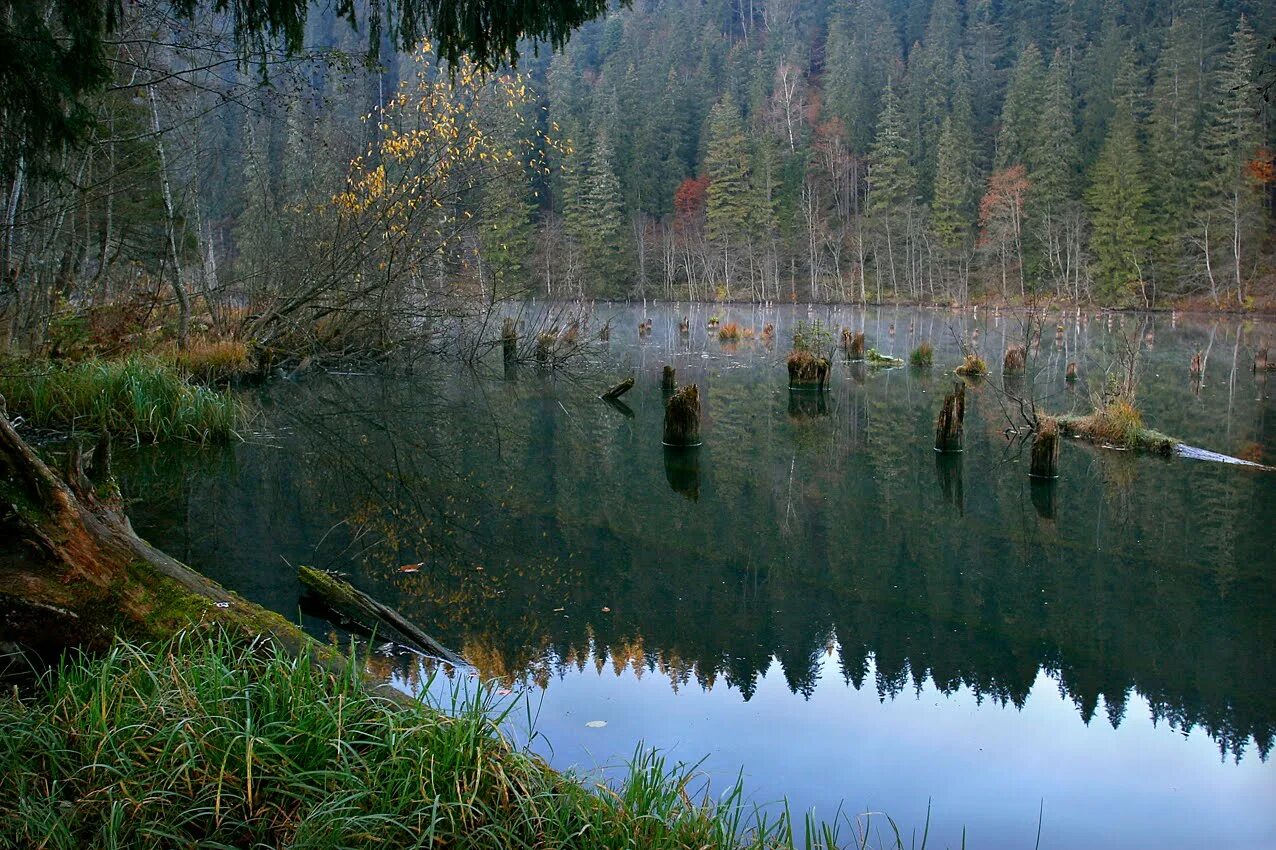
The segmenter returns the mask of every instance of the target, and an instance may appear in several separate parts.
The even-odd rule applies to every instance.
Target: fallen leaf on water
[[[589,728],[602,728],[606,726],[608,722],[601,720],[593,720],[586,723],[585,726]]]

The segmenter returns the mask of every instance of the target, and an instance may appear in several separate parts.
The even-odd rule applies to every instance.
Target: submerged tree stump
[[[846,354],[848,359],[857,361],[865,359],[865,350],[866,344],[864,332],[854,332],[844,328],[841,334],[841,341],[842,347]]]
[[[1075,383],[1078,378],[1078,368],[1076,362],[1069,362],[1066,368],[1065,379],[1067,383]]]
[[[679,332],[681,336],[688,336],[690,333],[690,326],[689,317],[684,317],[679,323]]]
[[[1012,376],[1024,375],[1026,371],[1027,349],[1022,345],[1015,345],[1007,348],[1003,360],[1003,375]]]
[[[831,364],[827,358],[813,354],[807,351],[793,351],[788,355],[787,362],[790,389],[811,389],[823,391],[828,380]]]
[[[1199,376],[1203,370],[1203,353],[1198,350],[1191,359],[1189,368],[1191,376]]]
[[[673,392],[676,388],[676,369],[670,365],[665,365],[662,370],[661,389],[666,392]]]
[[[696,451],[688,451],[681,447],[664,446],[664,456],[666,477],[671,489],[691,501],[698,501],[700,486],[700,453]]]
[[[1268,362],[1268,347],[1262,347],[1257,350],[1254,357],[1253,372],[1263,372],[1267,371],[1269,367]]]
[[[699,432],[700,418],[700,408],[697,384],[690,384],[679,389],[666,400],[663,434],[663,442],[666,446],[677,447],[686,447],[697,446],[701,444]]]
[[[517,329],[516,320],[511,317],[506,317],[502,323],[501,341],[504,361],[513,362],[517,356]]]
[[[965,386],[964,382],[954,382],[953,391],[945,395],[941,409],[937,418],[936,430],[935,451],[943,453],[954,453],[963,451],[963,437]]]
[[[1033,478],[1044,480],[1059,478],[1058,465],[1060,450],[1060,429],[1058,423],[1052,417],[1043,417],[1040,422],[1031,447],[1029,476]]]

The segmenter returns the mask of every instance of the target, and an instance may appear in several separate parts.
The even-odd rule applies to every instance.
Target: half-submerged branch
[[[313,600],[321,603],[322,608],[343,619],[358,625],[364,632],[373,632],[455,665],[463,664],[462,659],[396,610],[378,601],[339,578],[327,572],[303,565],[298,565],[298,577]]]

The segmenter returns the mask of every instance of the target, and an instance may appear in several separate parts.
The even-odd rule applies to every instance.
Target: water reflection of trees
[[[605,410],[588,392],[532,375],[515,384],[453,376],[415,381],[319,380],[273,389],[268,422],[283,448],[244,446],[221,455],[191,454],[183,477],[173,475],[174,458],[129,473],[127,491],[151,493],[137,520],[162,546],[183,539],[186,558],[285,613],[295,611],[295,582],[278,557],[343,566],[361,585],[420,620],[489,676],[547,684],[560,672],[588,667],[665,675],[675,688],[724,684],[749,699],[774,657],[795,694],[813,693],[824,653],[834,650],[846,683],[892,698],[929,680],[944,694],[963,688],[997,703],[1021,706],[1041,669],[1048,670],[1088,723],[1102,704],[1110,722],[1119,723],[1132,690],[1148,699],[1155,719],[1181,730],[1200,726],[1237,759],[1252,740],[1265,758],[1276,726],[1276,691],[1267,680],[1276,658],[1270,555],[1273,493],[1268,481],[1224,468],[1113,459],[1071,446],[1048,523],[1040,518],[1023,469],[1006,457],[975,393],[961,470],[937,470],[930,448],[935,379],[903,371],[836,382],[824,416],[792,418],[783,383],[760,380],[761,371],[698,375],[688,366],[685,379],[704,381],[708,442],[697,458],[698,503],[673,492],[659,439],[660,397],[653,380],[629,395],[633,419]],[[398,572],[404,563],[421,563],[418,573]]]

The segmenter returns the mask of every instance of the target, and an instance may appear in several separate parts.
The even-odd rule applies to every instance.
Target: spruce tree
[[[882,111],[878,121],[877,132],[870,151],[869,179],[870,183],[869,206],[871,212],[894,209],[912,200],[915,194],[915,176],[909,160],[909,142],[906,132],[903,114],[893,84],[888,82],[882,100]]]
[[[1037,131],[1043,100],[1044,67],[1040,51],[1034,43],[1030,43],[1024,50],[1015,66],[1009,85],[1001,115],[995,162],[997,168],[1002,169],[1014,164],[1027,164],[1032,153],[1038,145]]]
[[[1091,174],[1091,184],[1086,196],[1091,216],[1091,250],[1094,256],[1093,276],[1099,297],[1107,303],[1126,303],[1132,300],[1142,280],[1142,266],[1146,261],[1150,238],[1145,207],[1148,193],[1134,120],[1128,107],[1118,106],[1105,141]]]
[[[732,245],[743,240],[750,224],[753,190],[750,173],[750,155],[739,108],[730,96],[725,96],[711,111],[705,168],[710,179],[706,202],[706,224],[709,238],[720,246]]]

